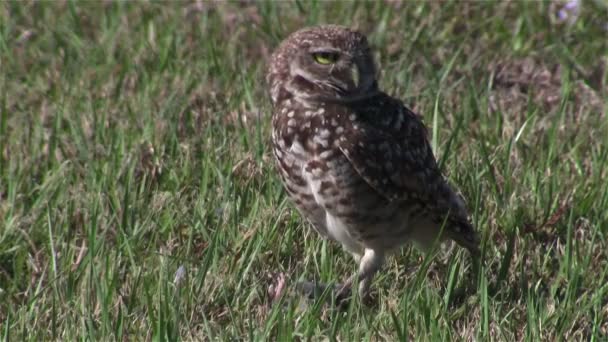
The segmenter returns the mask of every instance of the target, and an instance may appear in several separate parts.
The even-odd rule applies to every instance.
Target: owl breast
[[[322,109],[314,111],[282,109],[273,119],[273,148],[281,178],[290,198],[303,216],[307,217],[317,231],[323,235],[339,242],[351,252],[360,253],[365,247],[376,246],[388,249],[402,244],[406,237],[403,230],[408,219],[402,215],[407,213],[395,202],[390,202],[373,190],[357,172],[346,157],[337,146],[338,139],[347,139],[345,133],[351,128],[348,115],[335,115],[330,119],[324,118]]]

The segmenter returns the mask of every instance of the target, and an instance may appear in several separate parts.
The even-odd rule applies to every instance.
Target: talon
[[[335,298],[336,302],[339,306],[344,307],[350,301],[352,293],[350,284],[338,284],[336,287]]]
[[[318,285],[314,282],[306,281],[299,281],[301,282],[297,282],[295,287],[297,291],[301,293],[301,295],[302,295],[311,300],[315,298],[316,293],[318,289]]]
[[[308,299],[311,300],[317,299],[321,297],[328,287],[328,285],[324,283],[307,281],[301,281],[296,283],[296,290]]]

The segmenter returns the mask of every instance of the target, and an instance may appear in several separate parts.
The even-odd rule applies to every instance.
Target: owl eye
[[[326,65],[335,63],[339,58],[339,54],[335,52],[314,52],[316,53],[312,53],[313,59],[319,64]]]

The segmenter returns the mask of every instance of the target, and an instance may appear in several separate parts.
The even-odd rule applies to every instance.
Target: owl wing
[[[347,136],[339,141],[339,148],[360,175],[373,188],[384,197],[391,201],[415,198],[426,201],[430,199],[433,190],[442,179],[428,143],[425,138],[410,136],[397,137],[374,126],[359,122],[354,129],[346,131]]]
[[[374,189],[389,201],[415,201],[421,204],[432,213],[435,220],[440,224],[447,218],[446,231],[449,237],[468,249],[474,254],[478,254],[478,244],[474,229],[469,222],[463,200],[449,185],[440,172],[427,137],[426,128],[417,115],[403,107],[399,109],[404,115],[404,119],[398,130],[384,130],[364,121],[358,121],[352,128],[345,132],[346,136],[339,143],[339,148],[362,178]]]

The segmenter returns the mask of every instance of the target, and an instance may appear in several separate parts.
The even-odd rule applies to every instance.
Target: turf
[[[0,335],[6,340],[364,340],[575,340],[598,341],[608,339],[608,121],[606,115],[608,92],[608,7],[604,1],[581,1],[579,12],[562,21],[557,14],[564,4],[545,2],[267,2],[252,3],[204,2],[2,2],[0,6]],[[264,77],[266,59],[280,40],[297,28],[318,23],[337,23],[357,27],[368,35],[377,55],[382,87],[425,117],[441,167],[467,198],[474,222],[482,237],[485,265],[480,279],[470,279],[471,259],[459,249],[442,248],[433,260],[408,247],[391,258],[374,284],[377,302],[370,306],[354,301],[345,312],[319,302],[305,303],[289,291],[281,297],[273,298],[284,279],[289,290],[297,279],[342,280],[357,268],[339,246],[319,239],[289,204],[277,177],[269,147],[269,103]]]

